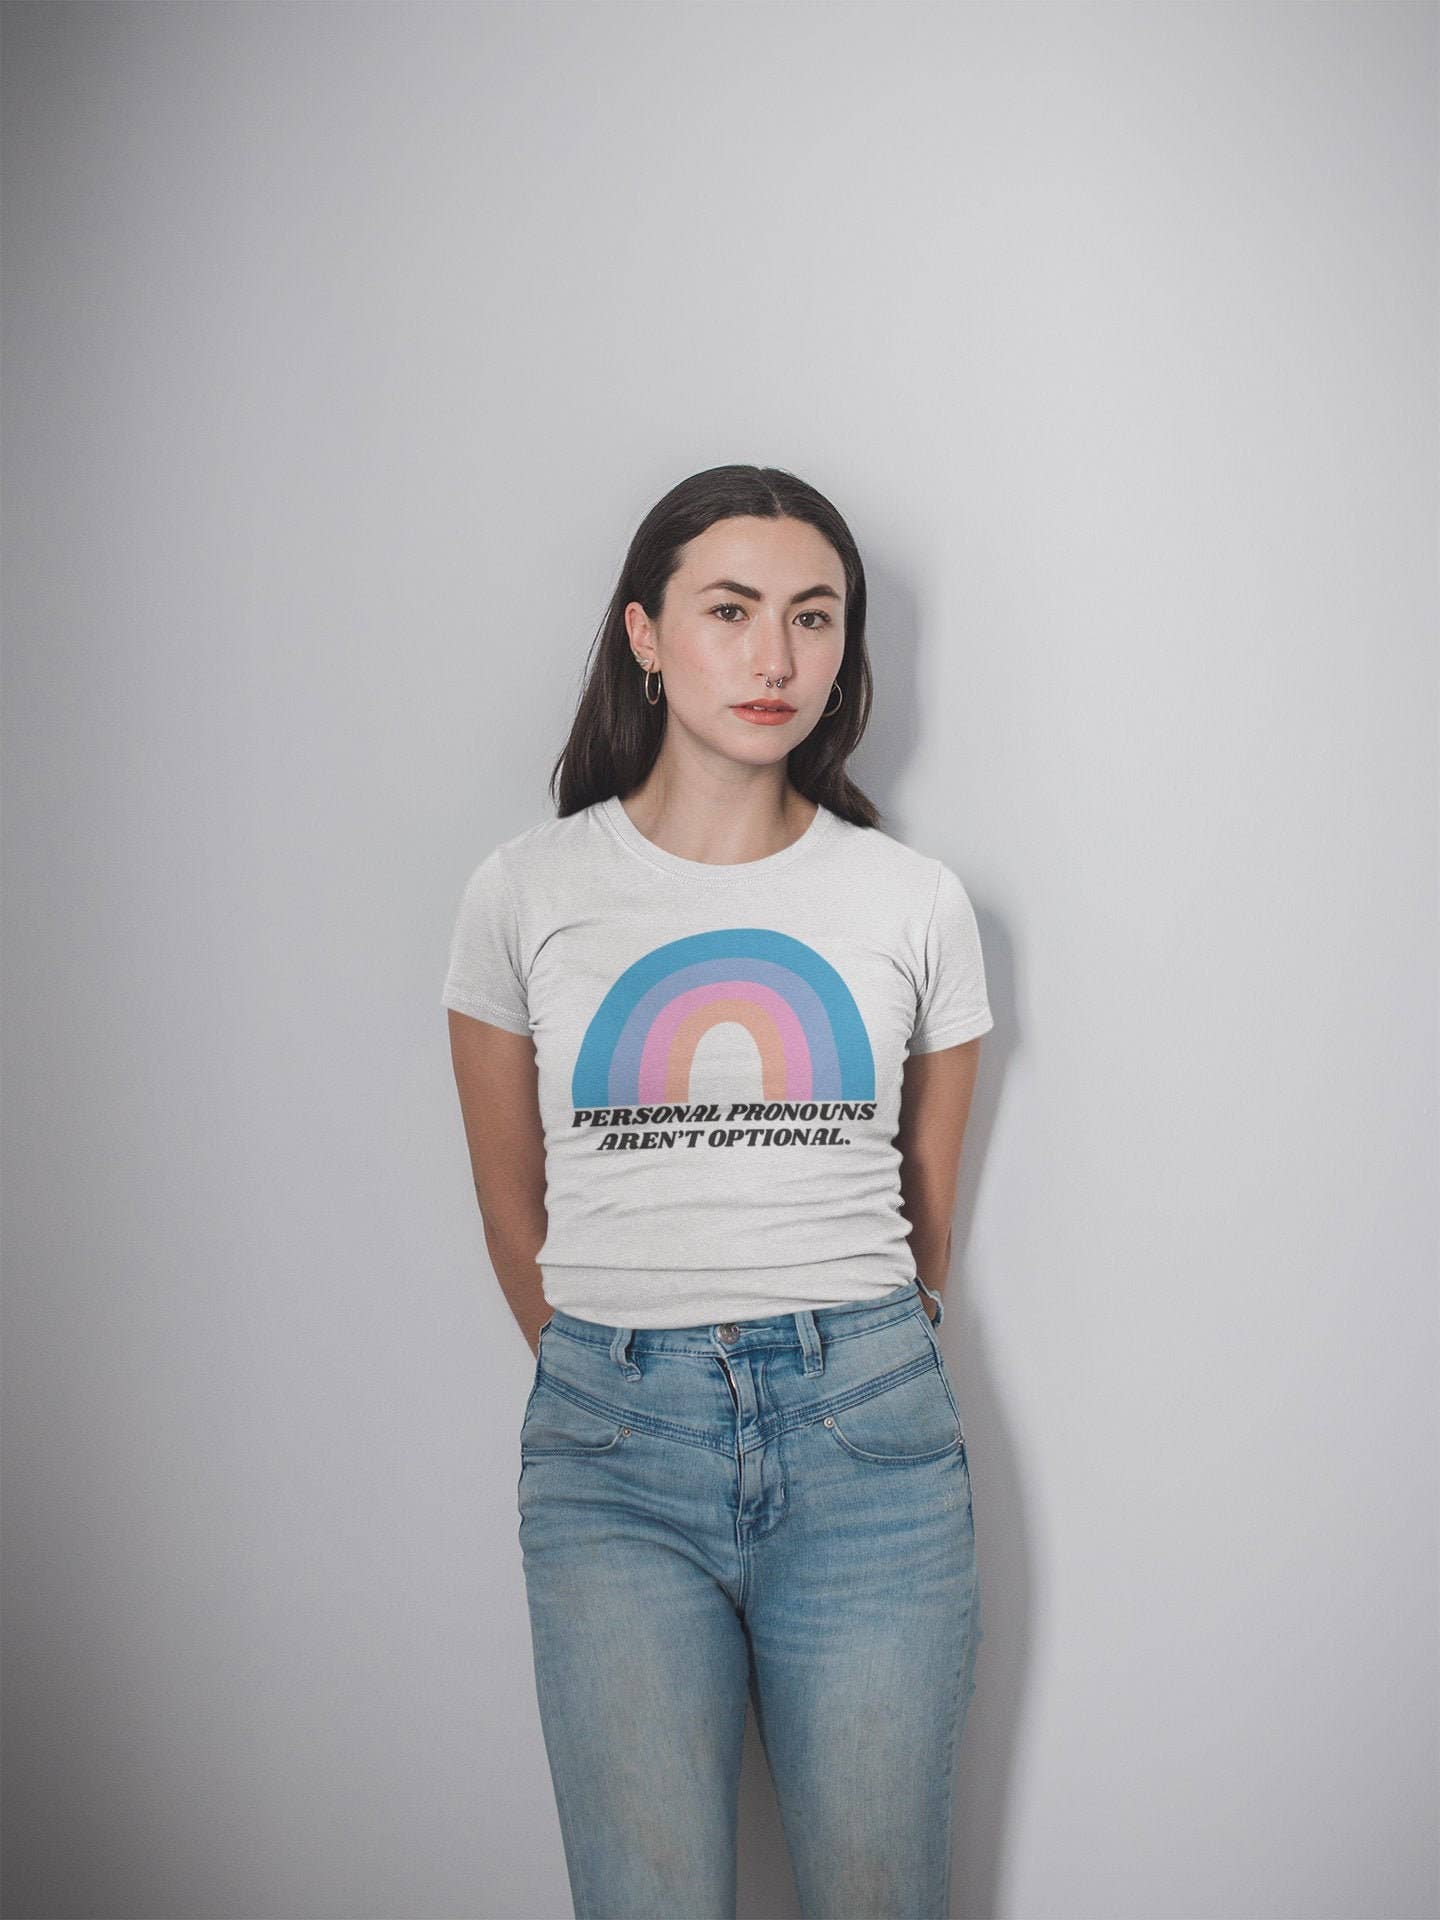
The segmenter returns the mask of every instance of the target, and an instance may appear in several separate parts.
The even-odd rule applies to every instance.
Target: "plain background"
[[[956,1912],[1006,1920],[1420,1920],[1437,1904],[1436,960],[1437,16],[1429,4],[518,5],[11,5],[4,31],[5,936],[5,1864],[11,1920],[551,1920],[571,1910],[533,1691],[514,1498],[530,1357],[486,1264],[438,997],[459,889],[489,848],[551,812],[546,784],[626,542],[649,504],[684,474],[732,459],[790,466],[837,501],[867,558],[878,711],[853,770],[897,836],[955,866],[979,910],[994,1004],[963,1171],[944,1337],[971,1439],[986,1628],[956,1797]],[[742,1792],[741,1915],[787,1920],[796,1902],[752,1722]]]

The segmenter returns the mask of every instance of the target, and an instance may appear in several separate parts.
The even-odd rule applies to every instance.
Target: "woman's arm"
[[[912,1228],[910,1243],[920,1277],[931,1290],[942,1295],[951,1253],[953,1216],[961,1154],[978,1066],[981,1041],[978,1037],[955,1046],[911,1055],[905,1063],[897,1144],[902,1156],[902,1208]]]
[[[498,1281],[533,1355],[537,1352],[540,1329],[549,1316],[536,1257],[546,1235],[544,1137],[539,1105],[537,1064],[534,1040],[450,1009],[448,1013],[453,1064],[486,1244]]]

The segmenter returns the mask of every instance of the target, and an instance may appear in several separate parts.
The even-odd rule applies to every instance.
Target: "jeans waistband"
[[[637,1375],[642,1371],[630,1355],[659,1352],[714,1352],[725,1355],[761,1349],[793,1348],[805,1353],[807,1370],[817,1360],[823,1342],[874,1329],[914,1311],[918,1292],[935,1302],[934,1326],[943,1318],[943,1300],[917,1277],[873,1301],[730,1322],[706,1323],[692,1327],[635,1329],[587,1320],[556,1309],[542,1328],[542,1337],[550,1333],[605,1351],[623,1373]]]

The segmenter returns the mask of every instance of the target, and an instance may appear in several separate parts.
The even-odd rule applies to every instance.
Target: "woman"
[[[962,1423],[937,1337],[961,1144],[983,1035],[992,1025],[974,911],[954,872],[881,832],[876,808],[844,773],[870,709],[864,569],[847,525],[826,498],[784,470],[730,465],[693,475],[660,500],[635,532],[562,757],[557,814],[492,850],[464,888],[443,999],[488,1250],[537,1365],[520,1435],[519,1515],[537,1691],[576,1915],[588,1920],[734,1920],[737,1795],[747,1698],[753,1699],[806,1920],[942,1920],[948,1912],[954,1763],[980,1634],[970,1479]]]

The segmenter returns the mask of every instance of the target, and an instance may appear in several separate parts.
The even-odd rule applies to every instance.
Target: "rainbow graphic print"
[[[630,965],[611,987],[587,1027],[572,1077],[572,1100],[577,1109],[686,1103],[693,1060],[702,1038],[717,1024],[736,1021],[752,1034],[760,1063],[763,1097],[768,1100],[875,1099],[875,1068],[869,1037],[852,994],[835,968],[804,942],[765,928],[733,928],[697,934],[666,943]]]

